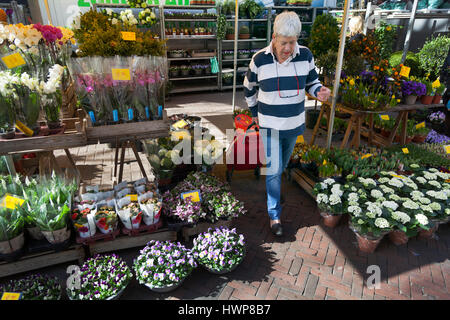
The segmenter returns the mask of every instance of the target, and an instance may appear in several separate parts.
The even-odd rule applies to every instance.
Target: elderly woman
[[[244,82],[245,99],[252,113],[253,120],[260,125],[267,165],[266,180],[267,202],[268,214],[270,218],[270,226],[273,234],[281,237],[283,233],[280,219],[281,209],[280,199],[281,195],[281,176],[289,161],[298,136],[304,133],[305,127],[305,91],[322,101],[327,101],[330,95],[330,90],[321,85],[316,71],[312,54],[308,48],[298,45],[297,41],[301,31],[301,22],[296,12],[283,12],[277,16],[274,22],[274,30],[270,45],[257,52],[252,58]],[[255,88],[258,83],[259,89]]]

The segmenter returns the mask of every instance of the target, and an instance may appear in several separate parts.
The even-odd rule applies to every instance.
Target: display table
[[[406,144],[407,132],[406,134],[408,116],[411,111],[443,107],[443,104],[432,104],[428,105],[420,104],[416,104],[410,105],[400,104],[392,108],[385,111],[368,111],[354,110],[341,104],[336,104],[336,108],[343,112],[352,115],[348,121],[348,125],[342,142],[340,148],[344,148],[347,146],[352,130],[354,133],[353,139],[350,143],[350,147],[359,148],[361,139],[361,135],[367,137],[369,145],[390,146],[393,142],[400,124],[402,124],[402,129],[400,133],[400,142],[402,145]],[[374,132],[373,123],[374,125],[374,115],[379,116],[382,114],[390,113],[394,112],[398,113],[394,127],[391,131],[390,136],[386,138],[381,135]],[[314,144],[315,137],[318,131],[321,120],[326,112],[327,124],[327,128],[329,128],[329,122],[331,115],[331,101],[327,101],[322,103],[322,106],[310,141],[310,145]],[[362,124],[367,116],[369,116],[369,128],[364,128]],[[314,100],[318,100],[308,94],[308,98]]]

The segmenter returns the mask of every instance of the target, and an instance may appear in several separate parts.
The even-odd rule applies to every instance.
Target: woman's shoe
[[[281,223],[276,223],[272,225],[271,228],[272,233],[277,236],[282,236],[283,234],[282,226]]]

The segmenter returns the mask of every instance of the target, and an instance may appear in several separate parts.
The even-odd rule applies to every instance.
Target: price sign
[[[122,36],[122,39],[126,41],[136,41],[136,33],[134,32],[121,32]]]
[[[304,139],[303,135],[299,135],[297,138],[296,143],[304,143]]]
[[[408,154],[409,152],[408,148],[402,148],[402,150],[404,154]]]
[[[432,84],[432,86],[436,88],[440,86],[441,84],[438,78],[437,80],[435,80]]]
[[[137,202],[138,200],[138,195],[136,194],[128,194],[125,196],[129,197],[132,202]]]
[[[324,158],[323,165],[326,165],[327,163],[327,162]]]
[[[401,70],[400,71],[400,75],[405,77],[408,78],[409,76],[409,75],[411,68],[406,66],[402,66]]]
[[[181,120],[180,120],[173,124],[172,127],[173,127],[177,129],[181,129],[188,125],[188,123],[183,119]]]
[[[2,300],[20,300],[22,296],[22,294],[21,293],[11,292],[4,292],[2,295],[1,301]]]
[[[16,52],[16,53],[9,55],[5,56],[1,58],[4,64],[8,69],[12,69],[26,64],[25,60],[23,58],[20,54],[21,53]]]
[[[446,145],[448,146],[444,146],[444,149],[448,155],[450,152],[450,145]]]
[[[194,191],[186,192],[181,194],[181,197],[184,201],[187,197],[191,197],[191,200],[194,202],[199,202],[201,201],[200,190],[196,190]]]
[[[0,207],[9,208],[7,209],[12,209],[12,210],[16,208],[16,206],[22,206],[25,201],[25,200],[15,196],[14,195],[6,194],[0,202]]]
[[[32,137],[34,133],[34,131],[29,128],[24,124],[20,121],[16,119],[15,127],[26,135]]]
[[[361,157],[361,159],[363,159],[368,158],[374,156],[371,154],[367,154]]]
[[[422,122],[416,125],[416,129],[425,128],[425,122]]]
[[[400,179],[404,179],[404,177],[394,174],[391,174],[392,176]]]
[[[380,117],[382,120],[389,121],[390,120],[389,115],[380,115]]]
[[[118,81],[130,81],[131,79],[130,69],[122,69],[112,68],[112,76],[113,80]]]

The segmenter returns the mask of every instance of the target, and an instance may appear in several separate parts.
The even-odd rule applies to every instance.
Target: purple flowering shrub
[[[437,133],[436,131],[432,130],[428,133],[426,140],[427,143],[438,144],[450,143],[450,138],[445,135]]]
[[[121,258],[115,254],[108,254],[106,255],[96,255],[92,258],[86,261],[80,268],[80,288],[78,289],[74,285],[72,289],[67,289],[68,296],[73,300],[104,300],[118,294],[120,290],[121,290],[127,286],[132,277],[131,270]]]
[[[197,236],[193,241],[193,247],[192,251],[197,262],[206,268],[218,271],[228,270],[241,263],[245,254],[245,247],[244,236],[241,234],[237,234],[235,228],[231,229],[221,227],[213,229],[209,227],[208,231]]]
[[[403,96],[413,95],[417,96],[421,96],[426,94],[426,86],[423,84],[419,82],[415,81],[403,81],[402,86],[402,90]]]
[[[140,283],[148,286],[152,288],[159,288],[176,284],[188,276],[197,265],[192,251],[178,242],[176,243],[169,241],[158,241],[152,240],[140,251],[140,255],[135,260],[133,266],[137,279]]]

